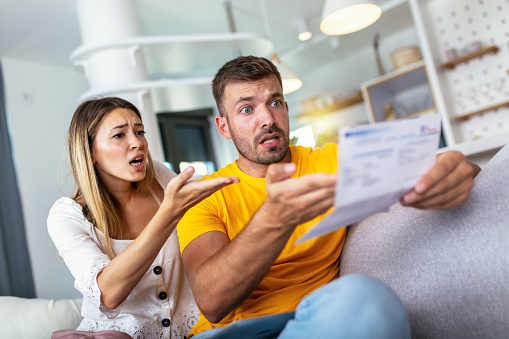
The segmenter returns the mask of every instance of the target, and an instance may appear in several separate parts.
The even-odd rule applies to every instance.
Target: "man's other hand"
[[[456,207],[462,204],[468,200],[473,185],[473,181],[475,177],[481,170],[479,166],[467,160],[462,153],[455,151],[448,151],[437,156],[437,161],[424,177],[421,178],[411,191],[404,194],[401,200],[402,205],[429,210],[438,210]]]

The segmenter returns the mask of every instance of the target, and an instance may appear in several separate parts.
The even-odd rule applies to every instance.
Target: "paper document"
[[[418,181],[434,164],[440,137],[441,120],[439,114],[433,114],[395,121],[344,128],[340,131],[339,168],[335,194],[335,208],[333,212],[312,228],[299,239],[299,243],[349,225],[379,212],[388,211],[390,206],[397,202],[405,192],[411,189]]]

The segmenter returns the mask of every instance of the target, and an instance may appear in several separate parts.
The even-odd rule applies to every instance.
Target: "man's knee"
[[[318,327],[322,326],[330,333],[336,333],[341,334],[345,337],[351,336],[356,337],[369,337],[376,333],[379,338],[405,338],[410,336],[410,327],[408,314],[403,304],[394,292],[382,281],[365,275],[348,275],[331,282],[307,296],[299,305],[296,312],[296,321],[314,322]]]

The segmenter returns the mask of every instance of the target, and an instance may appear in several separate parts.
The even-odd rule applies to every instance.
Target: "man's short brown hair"
[[[282,80],[279,72],[274,64],[266,58],[254,56],[240,56],[228,62],[219,69],[212,82],[212,90],[217,107],[221,116],[226,116],[223,104],[223,98],[225,89],[227,85],[234,82],[255,81],[263,79],[272,75],[276,76],[281,86],[282,86]]]

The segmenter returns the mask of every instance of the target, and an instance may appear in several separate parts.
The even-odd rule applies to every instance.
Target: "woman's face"
[[[92,160],[98,175],[106,186],[111,188],[115,185],[140,181],[144,179],[145,175],[148,147],[148,143],[144,135],[145,134],[144,127],[139,117],[131,110],[123,108],[116,108],[105,116],[100,123],[96,136],[92,144]]]

